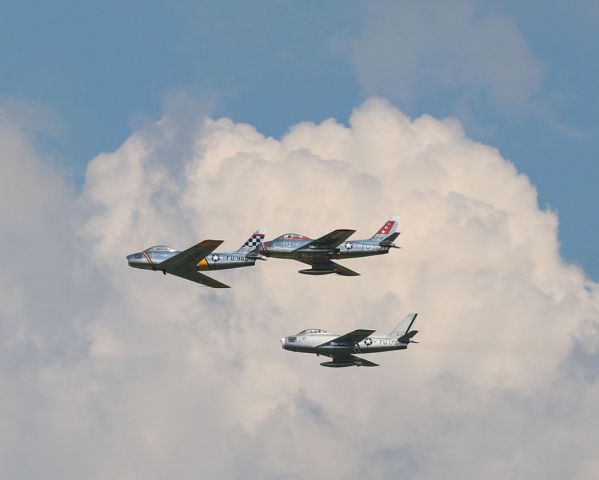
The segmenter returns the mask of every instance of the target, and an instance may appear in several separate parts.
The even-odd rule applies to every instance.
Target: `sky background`
[[[597,202],[597,57],[599,10],[594,2],[472,2],[262,2],[260,8],[243,3],[77,2],[3,2],[0,7],[0,238],[7,256],[0,271],[0,478],[62,479],[205,478],[521,478],[598,478],[599,326],[599,267],[595,252],[599,221],[592,208]],[[259,226],[271,237],[293,230],[315,237],[336,228],[356,228],[356,239],[371,236],[391,215],[401,215],[399,249],[386,256],[346,261],[361,277],[297,275],[301,264],[273,259],[250,268],[212,274],[234,288],[219,292],[176,278],[130,269],[124,256],[160,242],[182,249],[204,238],[223,238],[223,249],[236,249]],[[388,332],[410,311],[418,312],[419,343],[406,351],[370,356],[381,368],[323,369],[317,357],[282,351],[278,339],[313,326],[342,334],[359,327]]]
[[[579,0],[565,6],[560,2],[451,2],[306,2],[266,1],[257,6],[240,2],[104,2],[93,4],[77,2],[2,2],[0,21],[0,91],[4,98],[45,105],[58,122],[41,142],[82,183],[84,168],[96,154],[116,148],[139,124],[159,118],[170,103],[253,124],[264,134],[279,137],[298,121],[321,121],[330,117],[346,122],[353,108],[372,95],[384,96],[412,117],[426,113],[439,117],[457,117],[472,138],[492,145],[532,179],[539,191],[539,204],[560,213],[560,239],[565,257],[583,266],[593,278],[599,277],[599,261],[594,251],[599,232],[599,217],[592,210],[597,201],[599,134],[596,87],[599,58],[597,54],[599,10],[594,1]]]

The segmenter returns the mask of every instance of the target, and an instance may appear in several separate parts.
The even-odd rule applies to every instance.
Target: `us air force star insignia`
[[[345,247],[348,250],[352,249],[353,245],[349,242],[346,242]]]
[[[364,342],[366,346],[367,344],[368,346],[372,344],[372,340],[371,338],[367,338],[367,340],[366,338]]]
[[[220,256],[217,254],[213,254],[212,257],[212,261],[214,262],[218,262],[220,260]]]

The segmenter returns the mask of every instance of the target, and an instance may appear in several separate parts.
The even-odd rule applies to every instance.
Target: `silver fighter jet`
[[[372,336],[375,330],[358,329],[343,335],[333,334],[320,329],[307,329],[295,335],[281,338],[282,348],[291,351],[316,354],[329,357],[333,360],[319,364],[326,367],[339,367],[360,366],[375,367],[377,364],[353,355],[406,349],[410,343],[417,343],[411,339],[419,332],[411,329],[418,314],[410,313],[388,336]]]
[[[288,233],[262,244],[260,252],[263,256],[269,257],[291,259],[310,265],[312,268],[300,270],[299,273],[313,275],[337,274],[345,276],[356,276],[360,274],[333,261],[334,260],[384,254],[388,253],[391,248],[399,248],[393,243],[399,234],[397,230],[400,217],[394,217],[389,220],[369,239],[351,241],[347,239],[356,231],[345,229],[336,230],[315,240],[300,234]]]
[[[202,271],[221,270],[249,266],[253,266],[260,257],[258,250],[264,238],[264,230],[257,230],[236,252],[213,253],[216,248],[222,244],[223,240],[205,240],[184,251],[179,251],[167,246],[162,245],[151,247],[141,252],[128,255],[127,260],[130,267],[158,271],[171,274],[213,288],[229,288],[229,286],[199,272]]]

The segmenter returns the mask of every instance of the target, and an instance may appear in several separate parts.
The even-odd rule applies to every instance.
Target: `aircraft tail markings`
[[[399,223],[399,216],[395,216],[390,219],[372,236],[370,240],[373,241],[379,242],[380,245],[385,245],[392,246],[394,240],[398,237],[399,233],[397,230]]]
[[[257,229],[251,236],[236,252],[242,253],[249,254],[257,251],[262,243],[264,239],[266,230],[261,229]]]

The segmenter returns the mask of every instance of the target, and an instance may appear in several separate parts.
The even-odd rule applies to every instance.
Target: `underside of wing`
[[[230,288],[229,286],[214,279],[197,271],[193,265],[191,268],[180,268],[174,271],[169,271],[170,274],[213,288]]]
[[[229,286],[220,282],[197,271],[197,263],[208,255],[224,242],[220,240],[205,240],[157,265],[157,269],[176,276],[213,288],[230,288]]]
[[[380,365],[375,363],[353,355],[344,355],[342,356],[331,356],[332,360],[333,361],[323,362],[320,365],[322,366],[336,368],[355,366],[375,367]]]
[[[332,250],[349,238],[356,231],[349,229],[338,229],[318,238],[300,248],[304,249],[308,248],[321,249],[330,249]]]
[[[333,273],[344,276],[360,276],[360,274],[350,269],[328,259],[324,258],[322,260],[308,261],[303,259],[298,261],[312,266],[312,270],[304,270],[299,272],[306,274],[312,274],[316,275],[321,274],[326,274]]]
[[[353,331],[335,338],[318,346],[317,348],[321,347],[330,346],[340,346],[347,345],[352,346],[360,342],[371,335],[376,331],[374,330],[358,329]]]

